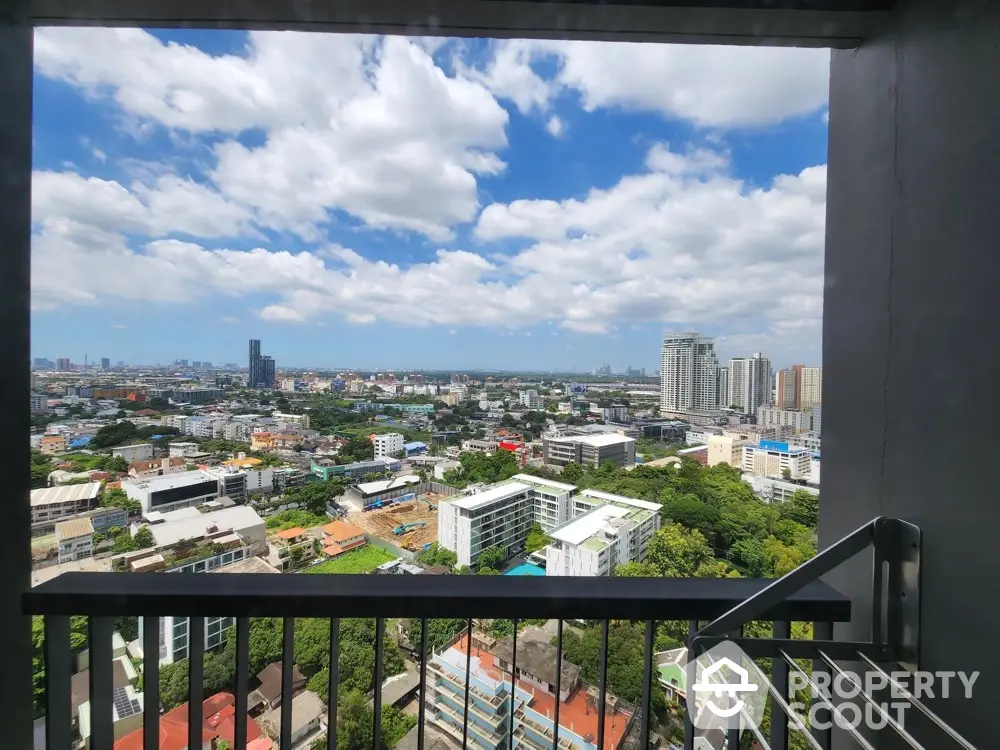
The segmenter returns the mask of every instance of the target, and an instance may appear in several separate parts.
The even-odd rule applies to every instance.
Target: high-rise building
[[[822,367],[802,367],[799,379],[799,404],[798,408],[805,410],[809,410],[816,405],[821,403],[822,399]]]
[[[58,358],[56,364],[56,369],[59,371],[69,371],[72,369],[71,362],[69,358]]]
[[[269,356],[262,356],[260,352],[260,340],[253,339],[249,341],[249,354],[247,388],[272,388],[275,380],[275,361]]]
[[[714,411],[717,407],[717,378],[718,363],[713,339],[704,337],[697,333],[666,334],[663,340],[661,358],[661,412]]]
[[[729,396],[730,405],[737,407],[745,413],[754,414],[758,407],[770,405],[772,400],[771,383],[771,361],[759,353],[754,353],[751,357],[730,359]]]
[[[110,369],[110,359],[106,357],[102,357],[100,361],[102,370],[106,370]]]
[[[776,406],[779,409],[790,410],[798,410],[799,397],[798,376],[803,366],[797,365],[790,369],[785,369],[777,371],[776,398]]]
[[[34,366],[40,369],[50,370],[54,368],[54,363],[47,358],[41,357],[43,358],[35,358],[33,362]]]
[[[717,404],[719,408],[727,408],[731,405],[727,399],[729,398],[729,387],[730,371],[728,367],[723,366],[718,368],[717,373],[717,385],[716,389],[717,395]]]

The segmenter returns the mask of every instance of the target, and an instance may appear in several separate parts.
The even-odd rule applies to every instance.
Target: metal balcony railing
[[[630,719],[641,749],[647,746],[651,730],[650,697],[656,686],[653,676],[654,630],[658,621],[687,621],[692,636],[700,624],[722,617],[730,630],[738,627],[741,604],[753,600],[753,620],[775,622],[775,632],[787,632],[789,621],[811,621],[818,632],[828,632],[833,623],[850,620],[851,602],[822,582],[812,582],[784,597],[773,598],[769,581],[744,579],[577,578],[444,576],[284,576],[132,573],[65,573],[23,595],[24,613],[45,616],[46,700],[46,744],[51,750],[71,748],[71,678],[70,616],[89,617],[91,748],[113,747],[112,682],[112,634],[114,617],[143,617],[143,652],[157,654],[160,616],[190,617],[189,717],[190,747],[201,747],[205,617],[235,617],[236,675],[248,674],[250,617],[283,617],[283,677],[279,747],[291,749],[294,618],[330,618],[330,672],[328,688],[328,748],[336,748],[340,618],[376,618],[374,686],[383,684],[383,637],[387,618],[403,617],[425,621],[432,618],[462,618],[471,631],[476,619],[558,619],[557,654],[562,655],[564,620],[585,620],[602,622],[597,730],[591,746],[605,749],[605,714],[608,701],[608,636],[610,619],[644,622],[644,679],[637,714]],[[157,749],[159,710],[159,664],[155,658],[144,662],[144,749]],[[555,700],[551,746],[565,748],[568,726],[560,726],[560,703]],[[373,748],[381,745],[381,690],[373,691]],[[236,717],[246,717],[248,685],[238,678],[234,689]],[[470,679],[465,679],[462,747],[476,745],[468,727]],[[425,626],[419,649],[421,687],[428,682],[429,653]],[[418,748],[423,748],[427,696],[420,691]],[[246,722],[237,720],[234,749],[246,744]],[[513,749],[517,733],[506,730],[503,744]],[[513,660],[506,679],[517,672],[516,627]],[[471,649],[465,655],[465,675],[471,674]],[[555,695],[559,694],[562,669],[556,671]]]

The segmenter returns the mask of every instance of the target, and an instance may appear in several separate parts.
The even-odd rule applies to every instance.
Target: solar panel
[[[142,708],[138,700],[129,697],[128,692],[126,687],[115,687],[113,690],[113,703],[119,719],[124,718],[138,714],[142,712]]]

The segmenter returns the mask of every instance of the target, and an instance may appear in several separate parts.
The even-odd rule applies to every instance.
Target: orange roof
[[[362,539],[350,544],[345,544],[331,543],[324,547],[324,553],[330,557],[334,557],[348,551],[365,545],[366,541]]]
[[[282,539],[291,539],[306,533],[306,530],[300,527],[296,527],[278,532],[277,536]]]
[[[322,527],[322,531],[335,542],[343,542],[363,535],[364,531],[360,528],[351,524],[338,520],[336,520]]]
[[[235,739],[235,697],[231,693],[223,692],[211,696],[203,702],[203,717],[202,742],[206,743],[218,739],[225,739],[232,743]],[[184,703],[160,717],[159,726],[159,750],[185,750],[188,746],[188,704]],[[114,750],[142,750],[143,740],[143,729],[141,728],[115,741]],[[260,727],[247,715],[247,740],[252,741],[261,737]],[[247,745],[265,750],[269,745]]]

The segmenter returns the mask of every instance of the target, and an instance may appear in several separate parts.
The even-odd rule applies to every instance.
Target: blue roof
[[[425,443],[421,442],[413,442],[404,444],[404,449],[409,450],[424,448],[429,447]]]

